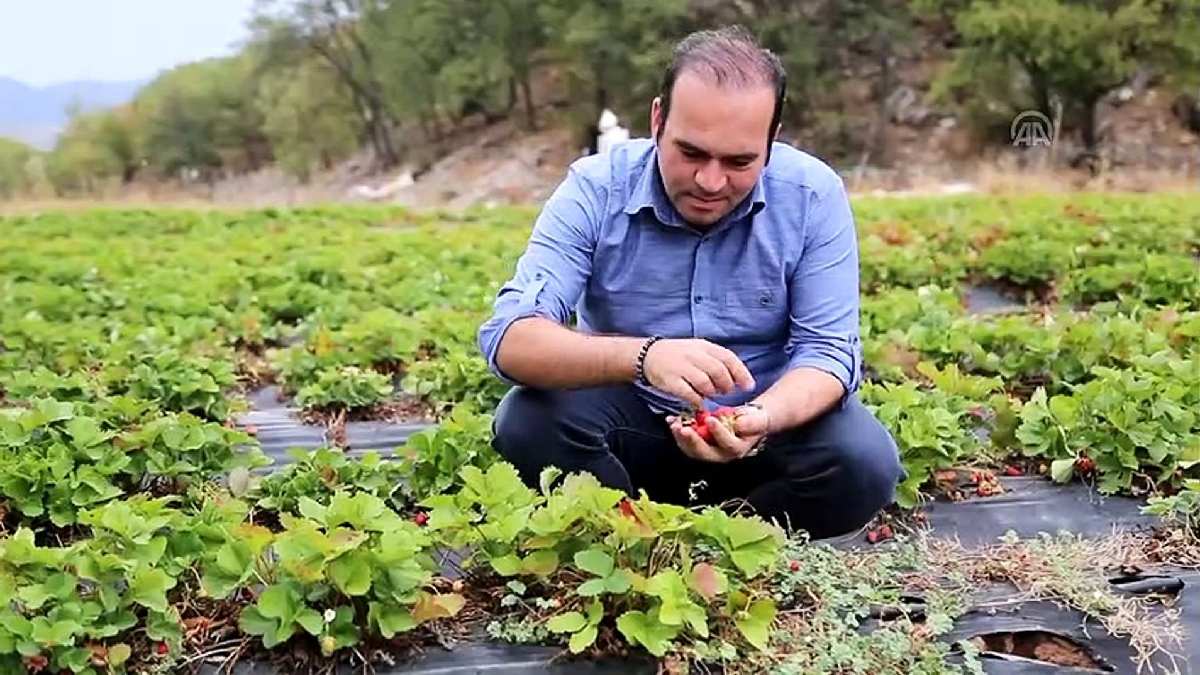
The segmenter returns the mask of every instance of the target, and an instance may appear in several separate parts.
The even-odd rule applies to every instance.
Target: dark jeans
[[[693,460],[682,453],[675,444],[665,419],[649,410],[630,385],[568,390],[544,390],[518,386],[509,391],[498,407],[493,427],[495,448],[508,461],[515,465],[525,482],[536,487],[541,470],[553,464],[566,472],[589,471],[604,484],[635,496],[641,488],[655,501],[687,505],[698,503],[713,504],[744,498],[757,514],[792,529],[804,529],[815,539],[842,534],[860,528],[893,499],[894,489],[902,474],[895,441],[875,418],[856,398],[799,428],[771,435],[759,455],[722,464]],[[704,480],[694,503],[689,496],[689,485]]]

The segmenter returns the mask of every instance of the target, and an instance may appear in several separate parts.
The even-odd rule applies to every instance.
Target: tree
[[[278,0],[259,0],[252,26],[257,41],[267,53],[284,56],[295,62],[302,57],[300,51],[307,50],[327,63],[349,91],[366,139],[371,145],[378,163],[384,168],[396,165],[400,161],[392,130],[395,123],[379,73],[380,64],[377,52],[364,36],[368,26],[377,21],[386,7],[382,0],[295,0],[280,8]]]
[[[1200,64],[1198,18],[1200,3],[1195,0],[1133,0],[1125,2],[1062,0],[974,0],[957,14],[955,23],[962,43],[940,89],[969,100],[976,81],[996,82],[999,70],[1014,68],[1023,76],[1017,86],[1035,108],[1050,116],[1054,102],[1061,102],[1064,126],[1078,129],[1083,146],[1090,155],[1095,153],[1101,140],[1098,131],[1098,105],[1107,94],[1125,83],[1141,64],[1157,66],[1169,72],[1192,69]],[[1007,101],[1008,110],[1015,113],[1022,101]]]
[[[29,164],[37,156],[37,151],[31,147],[17,141],[0,137],[0,198],[8,199],[22,195],[30,191],[32,186],[28,170]]]
[[[274,156],[282,169],[306,182],[314,168],[330,169],[335,161],[351,154],[357,147],[355,110],[337,78],[323,62],[311,59],[297,67],[268,75],[262,82],[256,104],[264,117],[263,130],[271,145]]]

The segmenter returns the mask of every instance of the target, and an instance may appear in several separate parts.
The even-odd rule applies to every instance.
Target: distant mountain
[[[73,104],[78,104],[83,110],[88,111],[112,107],[128,102],[147,81],[143,80],[122,82],[80,81],[61,83],[39,87],[34,87],[13,79],[0,77],[0,135],[16,139],[42,149],[49,149],[68,121],[67,110]]]

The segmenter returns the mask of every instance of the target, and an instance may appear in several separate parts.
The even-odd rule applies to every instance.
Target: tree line
[[[1101,143],[1097,122],[1098,103],[1142,69],[1180,93],[1200,87],[1200,0],[520,0],[259,0],[249,23],[250,37],[235,55],[178,66],[146,85],[130,103],[111,110],[75,114],[51,151],[43,153],[0,138],[0,198],[42,189],[61,195],[93,192],[142,177],[201,179],[255,170],[272,163],[302,180],[364,149],[379,170],[400,165],[414,148],[438,142],[470,120],[514,119],[527,128],[566,123],[581,130],[606,107],[619,111],[639,132],[674,42],[693,30],[731,23],[743,23],[784,60],[790,79],[787,127],[809,130],[827,146],[817,150],[836,157],[883,151],[887,98],[898,82],[897,66],[934,48],[946,54],[929,92],[938,105],[963,115],[975,128],[998,132],[1021,110],[1059,111],[1063,127],[1090,149]],[[540,73],[556,72],[558,107],[548,107],[534,94]],[[866,111],[844,93],[851,86],[868,88],[875,107]]]

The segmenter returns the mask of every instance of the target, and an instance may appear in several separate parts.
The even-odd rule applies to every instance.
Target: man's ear
[[[662,106],[661,97],[655,97],[652,102],[650,113],[650,134],[652,138],[657,139],[661,125],[661,118]]]

